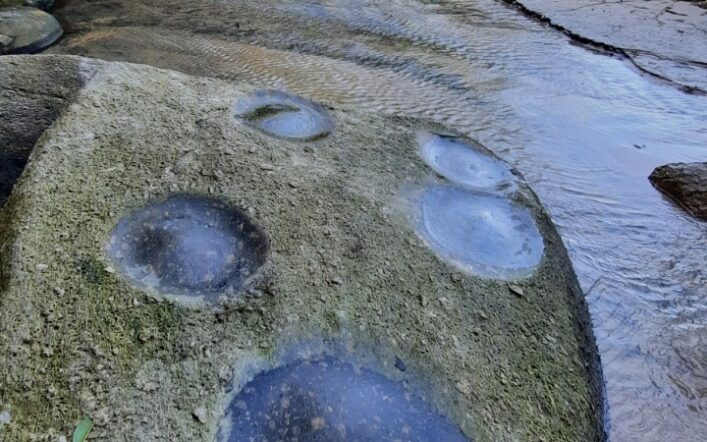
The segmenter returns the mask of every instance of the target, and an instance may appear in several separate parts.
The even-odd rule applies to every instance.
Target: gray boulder
[[[11,54],[36,53],[48,47],[57,41],[63,33],[63,29],[57,20],[51,15],[36,8],[30,7],[10,7],[8,8],[0,8],[0,55]]]
[[[657,167],[649,177],[652,184],[657,188],[675,200],[695,217],[703,220],[707,220],[707,162],[699,163],[675,163]]]

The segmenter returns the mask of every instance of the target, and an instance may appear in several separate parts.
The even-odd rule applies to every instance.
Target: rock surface
[[[4,203],[25,166],[34,144],[49,126],[57,119],[59,115],[72,101],[87,78],[79,72],[80,67],[75,59],[58,57],[40,59],[27,57],[21,59],[5,57],[0,64],[0,127],[0,207]]]
[[[513,295],[505,282],[471,276],[436,256],[416,234],[406,191],[426,187],[435,175],[419,155],[416,133],[437,130],[416,120],[383,117],[349,108],[328,108],[336,128],[329,136],[310,142],[277,139],[232,118],[233,104],[253,94],[254,88],[142,66],[57,56],[10,56],[0,58],[0,72],[20,83],[12,90],[24,90],[21,80],[43,74],[48,85],[58,78],[40,64],[63,65],[75,84],[85,84],[36,143],[29,163],[0,214],[0,406],[12,412],[12,422],[0,429],[0,440],[55,440],[87,414],[96,424],[90,436],[99,440],[212,440],[232,395],[261,372],[286,364],[291,353],[328,353],[369,367],[393,381],[404,383],[475,441],[519,440],[594,441],[602,439],[598,365],[586,308],[560,237],[535,198],[518,200],[531,214],[544,241],[545,252],[538,268],[526,278],[515,281],[525,296]],[[257,285],[214,306],[208,304],[184,306],[160,298],[127,280],[113,268],[105,250],[115,225],[137,209],[180,193],[203,195],[244,209],[251,221],[267,233],[271,246]],[[405,371],[395,368],[396,357],[405,361]]]
[[[695,217],[703,220],[707,220],[707,162],[701,163],[677,163],[664,165],[656,168],[652,173],[649,178],[652,184],[657,188],[674,199],[683,207]]]
[[[10,8],[0,8],[0,34],[2,38],[0,46],[0,55],[7,54],[35,53],[44,49],[56,42],[63,35],[63,30],[60,24],[53,16],[33,7],[12,7]]]
[[[692,2],[668,0],[647,0],[639,2],[624,1],[562,0],[505,0],[510,3],[519,5],[529,13],[549,22],[553,25],[582,40],[595,43],[607,49],[623,52],[640,69],[673,82],[689,90],[707,91],[707,46],[705,42],[707,31],[707,10]]]

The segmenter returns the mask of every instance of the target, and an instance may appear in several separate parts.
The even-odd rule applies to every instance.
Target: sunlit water
[[[265,89],[281,89],[332,105],[357,107],[384,114],[416,117],[441,123],[476,139],[522,172],[558,225],[589,303],[606,382],[607,417],[613,441],[704,441],[707,425],[707,225],[689,217],[650,186],[647,177],[654,167],[667,162],[705,160],[707,156],[707,98],[685,94],[653,79],[640,76],[628,63],[572,45],[565,37],[526,18],[514,10],[492,0],[426,2],[409,0],[252,1],[100,1],[72,0],[61,2],[56,12],[70,35],[51,51],[151,64],[195,74],[247,81]]]

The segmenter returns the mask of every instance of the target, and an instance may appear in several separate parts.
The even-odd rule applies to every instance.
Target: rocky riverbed
[[[347,404],[346,390],[369,398],[378,436],[462,434],[475,440],[545,438],[550,440],[600,437],[601,431],[579,429],[600,422],[595,360],[579,295],[545,213],[515,168],[523,172],[561,232],[589,304],[602,360],[605,385],[604,427],[615,441],[693,440],[705,433],[704,366],[705,227],[651,186],[647,177],[657,165],[704,161],[707,137],[699,71],[700,14],[685,20],[684,3],[587,4],[577,8],[551,3],[546,11],[513,8],[496,1],[386,2],[153,1],[63,0],[51,10],[67,33],[46,52],[142,63],[228,83],[147,68],[64,57],[9,57],[0,69],[0,123],[1,201],[25,171],[6,207],[1,294],[9,286],[7,363],[19,368],[0,382],[0,434],[44,440],[66,435],[84,412],[97,422],[92,438],[152,440],[185,434],[208,440],[235,438],[256,427],[274,437],[363,437],[354,412],[318,407],[307,397]],[[573,395],[565,404],[584,403],[587,419],[563,415],[558,372],[583,365],[588,400]],[[520,330],[513,327],[516,303],[539,291],[553,299],[569,299],[566,313],[577,315],[564,324],[535,305],[523,310]],[[553,369],[517,364],[518,359],[573,356],[562,348],[587,349],[576,366],[552,360]],[[465,365],[460,375],[439,370],[451,348]],[[375,393],[390,392],[390,401],[407,401],[397,414],[376,413],[387,396]],[[284,386],[281,402],[264,392],[275,381]],[[343,377],[348,388],[335,389],[325,380]],[[637,13],[629,28],[612,22]],[[579,338],[559,337],[573,323]],[[466,310],[468,292],[483,299]],[[420,433],[418,422],[430,422],[431,433]],[[560,19],[586,17],[577,27]],[[401,261],[426,264],[400,270]],[[44,147],[56,139],[62,153]],[[277,200],[276,213],[261,211]],[[367,302],[348,302],[363,292]],[[536,284],[547,275],[557,283]],[[247,141],[230,144],[231,134]],[[486,145],[516,168],[492,155]],[[277,156],[284,145],[291,156]],[[46,405],[63,404],[56,413]],[[50,236],[55,229],[70,237]]]
[[[58,56],[8,56],[0,59],[0,78],[17,81],[2,88],[22,96],[28,83],[75,84],[79,90],[36,144],[22,176],[1,212],[2,294],[0,301],[2,408],[12,419],[0,429],[6,440],[52,440],[68,434],[79,417],[89,414],[96,423],[91,440],[214,440],[232,395],[261,371],[322,353],[394,380],[472,440],[599,440],[601,436],[601,400],[598,366],[586,308],[561,241],[545,213],[520,176],[512,174],[518,190],[503,197],[518,210],[528,211],[543,240],[542,259],[528,276],[511,280],[480,278],[463,262],[452,262],[430,248],[417,226],[418,195],[430,186],[453,188],[456,184],[437,175],[420,156],[419,132],[450,134],[445,128],[413,119],[389,118],[344,107],[319,107],[334,123],[330,134],[311,141],[285,140],[243,122],[232,111],[258,91],[246,85],[193,77],[149,67]],[[198,222],[164,230],[162,208],[145,215],[130,215],[175,195],[192,195],[237,209],[263,234],[265,261],[253,261],[250,278],[209,301],[211,264],[188,265],[189,279],[169,280],[173,265],[184,265],[179,256],[205,244],[184,235],[203,237],[230,231],[216,221],[206,230]],[[163,285],[143,285],[127,274],[110,251],[120,222],[148,215],[173,239],[136,249],[138,259]],[[223,216],[214,205],[182,201],[194,211]],[[228,253],[202,257],[230,272]],[[129,240],[122,251],[143,244]],[[472,199],[489,197],[462,190]],[[502,233],[490,231],[489,242]],[[326,425],[316,419],[312,428]]]

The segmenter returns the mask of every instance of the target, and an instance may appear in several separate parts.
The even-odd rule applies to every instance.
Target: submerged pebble
[[[508,166],[501,161],[455,138],[433,134],[419,135],[419,141],[421,145],[421,155],[431,168],[444,177],[456,183],[471,189],[483,191],[509,191],[515,189],[515,179]]]
[[[187,195],[178,195],[139,210],[119,222],[113,230],[107,252],[116,267],[130,280],[142,287],[146,287],[167,294],[200,296],[204,295],[235,294],[266,260],[268,242],[263,232],[249,220],[243,212],[216,200]]]
[[[58,21],[51,15],[38,9],[29,7],[0,8],[0,54],[34,53],[42,50],[54,43],[64,33]]]
[[[237,103],[234,109],[234,116],[250,126],[257,128],[270,135],[280,138],[305,141],[312,140],[329,135],[334,130],[334,121],[322,106],[299,97],[275,91],[259,91]]]
[[[420,207],[421,212],[420,223],[421,234],[440,256],[480,276],[507,279],[529,275],[541,260],[544,248],[543,240],[529,211],[501,197],[484,195],[444,186],[431,186],[423,195]]]
[[[450,420],[440,415],[418,397],[406,390],[402,384],[367,369],[360,368],[330,356],[320,356],[300,361],[258,375],[239,392],[229,407],[219,435],[220,442],[261,441],[298,441],[302,442],[327,441],[400,441],[452,442],[468,440]]]

